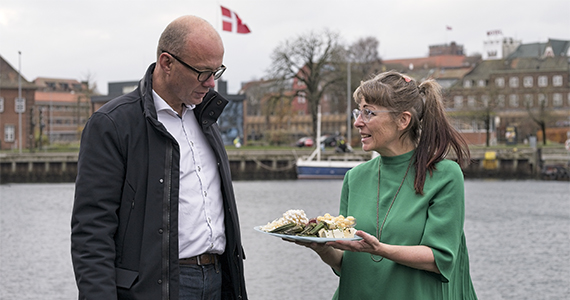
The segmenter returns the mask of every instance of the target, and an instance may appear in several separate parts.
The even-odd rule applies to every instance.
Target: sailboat
[[[320,142],[315,143],[316,148],[310,156],[298,158],[296,162],[297,176],[298,179],[343,179],[346,172],[352,168],[366,161],[362,157],[348,154],[337,156],[330,156],[325,160],[321,160],[321,147]],[[319,104],[317,118],[317,137],[321,137],[321,109]]]

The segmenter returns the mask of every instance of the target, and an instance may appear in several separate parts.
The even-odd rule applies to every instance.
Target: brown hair
[[[423,194],[423,188],[428,170],[432,174],[436,163],[444,159],[451,149],[455,151],[459,165],[463,167],[469,162],[470,156],[467,144],[460,134],[452,127],[446,115],[440,86],[435,80],[431,79],[422,82],[418,85],[414,79],[394,71],[389,71],[378,75],[371,79],[361,83],[354,93],[354,98],[357,103],[364,102],[384,107],[392,111],[391,116],[395,118],[407,110],[411,115],[411,120],[408,126],[399,138],[409,138],[416,145],[415,162],[416,175],[414,185],[417,194]]]

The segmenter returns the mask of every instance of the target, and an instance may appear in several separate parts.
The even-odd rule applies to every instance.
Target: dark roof
[[[556,57],[547,57],[543,58],[537,57],[528,57],[511,59],[495,60],[488,60],[480,62],[473,70],[464,76],[464,79],[470,80],[489,79],[493,74],[502,73],[518,73],[522,72],[526,73],[552,71],[563,71],[567,72],[570,70],[569,65],[568,58],[564,56],[560,56]],[[461,84],[458,82],[456,87],[460,87]]]
[[[507,57],[507,59],[521,58],[540,57],[545,56],[545,50],[549,47],[552,49],[554,56],[567,56],[570,45],[570,41],[550,39],[545,43],[537,43],[523,44],[519,46],[516,50]]]
[[[112,82],[108,83],[108,95],[104,95],[94,96],[91,97],[91,101],[95,103],[105,103],[117,97],[132,91],[132,90],[138,86],[139,81],[124,81],[122,82]]]

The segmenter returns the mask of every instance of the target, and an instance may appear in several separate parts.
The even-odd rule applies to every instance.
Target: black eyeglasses
[[[161,52],[169,54],[171,56],[183,65],[198,74],[197,79],[199,82],[203,82],[207,81],[213,74],[215,80],[219,79],[225,71],[226,67],[223,65],[219,68],[213,71],[200,71],[186,63],[176,56],[164,50]]]

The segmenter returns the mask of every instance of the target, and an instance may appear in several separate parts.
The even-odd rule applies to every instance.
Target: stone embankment
[[[524,148],[471,149],[472,162],[464,171],[466,178],[536,179],[554,179],[569,180],[562,178],[543,176],[543,171],[550,166],[556,166],[567,174],[570,160],[570,154],[564,147],[556,148],[549,147],[536,149]],[[74,182],[77,171],[77,153],[0,153],[0,183],[67,182]],[[311,153],[311,149],[271,150],[253,150],[229,149],[228,154],[234,180],[292,180],[297,178],[295,163],[299,157],[307,156]],[[328,149],[322,154],[321,159],[342,159],[342,154],[337,154]],[[364,160],[370,159],[371,155],[362,151],[356,151],[352,156],[360,156]],[[453,160],[453,153],[449,156]]]

